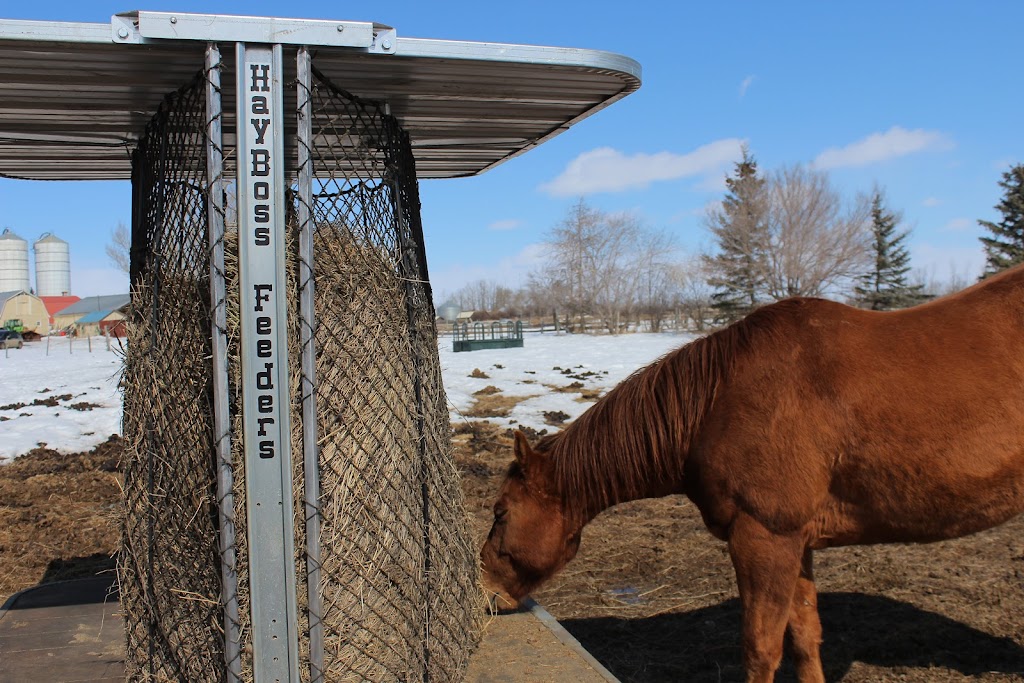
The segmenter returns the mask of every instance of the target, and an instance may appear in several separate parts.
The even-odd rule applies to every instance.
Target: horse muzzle
[[[520,608],[520,600],[514,598],[505,590],[497,586],[485,576],[482,581],[484,591],[488,601],[488,608],[491,613],[505,613],[515,611]]]

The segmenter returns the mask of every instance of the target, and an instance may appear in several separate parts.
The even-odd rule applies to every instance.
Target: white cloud
[[[505,219],[493,222],[488,225],[488,230],[495,231],[508,231],[516,229],[522,225],[522,221],[515,219]]]
[[[941,205],[944,202],[940,199],[935,197],[929,197],[922,201],[922,205],[926,207],[933,207]]]
[[[552,181],[539,187],[542,191],[555,196],[568,196],[583,195],[601,192],[617,192],[645,188],[654,182],[697,176],[706,176],[720,173],[726,165],[740,158],[743,139],[729,138],[710,143],[686,154],[678,154],[666,151],[650,154],[640,153],[628,155],[609,147],[604,147],[585,152],[570,162],[564,171]]]
[[[739,97],[742,99],[745,95],[747,91],[755,79],[755,75],[748,75],[741,83],[739,89]]]
[[[973,226],[974,222],[967,218],[954,218],[947,222],[942,228],[943,231],[949,231],[956,232],[963,231]]]
[[[728,189],[726,172],[722,169],[720,172],[707,175],[700,182],[696,184],[695,189],[706,192],[723,193]]]
[[[923,151],[945,150],[953,147],[953,143],[945,134],[938,131],[928,131],[921,129],[907,130],[897,125],[883,133],[875,133],[841,148],[828,148],[814,160],[814,166],[821,169],[868,165]]]

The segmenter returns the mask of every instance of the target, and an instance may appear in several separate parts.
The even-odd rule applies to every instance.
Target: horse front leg
[[[817,604],[817,593],[813,577],[813,553],[809,548],[804,550],[800,574],[798,578],[789,614],[788,629],[791,639],[798,680],[802,683],[825,683],[820,654],[820,645],[822,641],[822,631]]]
[[[800,574],[804,542],[801,536],[781,536],[772,533],[750,516],[741,512],[730,528],[728,543],[730,554],[734,567],[743,610],[743,625],[742,642],[748,683],[771,683],[782,659],[784,636],[794,598],[797,580]]]

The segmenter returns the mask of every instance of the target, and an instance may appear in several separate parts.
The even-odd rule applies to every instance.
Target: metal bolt
[[[345,27],[344,25],[340,25],[340,23],[337,27],[337,30],[339,33],[344,31]]]
[[[128,29],[124,27],[120,27],[117,32],[118,36],[122,39],[127,39],[129,35]]]
[[[170,23],[175,24],[176,24],[178,20],[177,17],[172,16],[171,18],[170,16]]]
[[[392,46],[392,44],[390,40],[384,40],[382,43],[382,48],[385,50],[390,50]]]

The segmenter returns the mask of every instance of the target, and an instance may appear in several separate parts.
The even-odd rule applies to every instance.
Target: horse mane
[[[807,300],[794,299],[757,310],[745,318],[721,330],[693,341],[635,372],[614,388],[565,429],[538,442],[537,450],[548,453],[554,468],[554,484],[567,515],[578,520],[618,503],[644,497],[665,495],[671,491],[665,489],[681,481],[687,453],[715,399],[718,388],[732,364],[750,345],[754,337],[773,336],[785,314]]]

